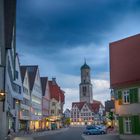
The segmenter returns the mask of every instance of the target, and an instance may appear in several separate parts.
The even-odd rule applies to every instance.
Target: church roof
[[[96,114],[99,112],[100,106],[103,107],[104,107],[102,103],[100,101],[94,100],[93,99],[93,103],[81,102],[73,102],[72,105],[73,108],[75,104],[77,106],[80,111],[84,105],[85,103],[89,108],[90,110]]]
[[[72,104],[72,108],[75,104],[77,106],[79,110],[81,110],[83,106],[86,102],[73,102]]]
[[[85,61],[84,65],[81,66],[81,69],[90,69],[90,68],[86,63]]]

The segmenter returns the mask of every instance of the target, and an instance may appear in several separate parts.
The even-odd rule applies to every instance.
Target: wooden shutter
[[[138,103],[138,88],[135,88],[134,90],[133,97],[134,103]]]
[[[118,99],[122,99],[122,91],[118,91]]]
[[[132,126],[132,134],[140,134],[140,117],[137,115],[131,117],[131,121],[132,123],[131,122]]]
[[[123,117],[120,116],[119,119],[119,133],[121,134],[125,133],[124,132],[123,119]]]
[[[138,88],[134,88],[129,90],[130,94],[130,103],[138,103],[139,98],[138,100],[139,96],[138,98]]]

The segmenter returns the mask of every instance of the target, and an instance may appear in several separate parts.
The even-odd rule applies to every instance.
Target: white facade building
[[[20,105],[20,122],[19,124],[20,130],[27,130],[25,129],[29,128],[30,120],[31,113],[30,112],[31,107],[30,109],[31,104],[30,93],[29,77],[28,72],[26,68],[27,67],[21,66],[20,68],[22,77],[23,89],[23,99]]]
[[[64,112],[65,119],[66,118],[71,118],[71,111],[68,109],[67,108]]]
[[[42,91],[41,82],[39,70],[38,66],[27,66],[27,69],[29,76],[30,91],[31,95],[31,114],[30,129],[41,129],[42,112]]]
[[[13,111],[12,109],[14,120],[14,128],[17,133],[19,129],[19,117],[20,107],[20,103],[23,99],[23,88],[21,75],[20,66],[18,55],[19,54],[16,54],[15,63],[15,73],[14,71],[15,75],[15,81],[14,79],[12,87],[13,89]]]

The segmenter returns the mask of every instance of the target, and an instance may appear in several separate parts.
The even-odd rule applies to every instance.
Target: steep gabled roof
[[[45,92],[47,83],[48,81],[48,77],[41,77],[41,81],[42,91],[42,96],[45,96]]]
[[[60,93],[60,89],[58,85],[57,86],[57,82],[55,85],[52,81],[49,81],[50,97],[52,99],[53,98],[57,100],[58,102],[60,97],[59,95]]]
[[[29,78],[30,90],[32,91],[35,80],[36,75],[38,67],[38,65],[27,65],[22,67],[25,67],[28,72]]]
[[[81,110],[85,104],[89,107],[90,110],[96,114],[99,112],[100,106],[100,104],[103,108],[104,107],[100,101],[94,100],[93,99],[93,103],[81,102],[73,102],[72,105],[73,108],[75,104],[77,106],[79,110]]]
[[[65,101],[65,97],[64,93],[66,93],[64,91],[60,89],[60,98],[62,103],[66,102]]]
[[[72,105],[73,108],[75,104],[77,106],[80,111],[86,102],[73,102]]]
[[[99,101],[95,100],[92,101],[94,102],[90,104],[91,108],[94,113],[98,113],[101,105],[102,108],[104,108],[103,104]]]
[[[66,102],[65,101],[65,97],[64,93],[66,93],[62,90],[61,89],[57,83],[56,84],[55,78],[52,78],[52,81],[49,81],[49,85],[50,95],[51,100],[52,98],[56,99],[56,100],[61,102],[62,103]]]
[[[95,114],[99,112],[100,107],[100,103],[93,103],[91,104],[90,105],[92,110]]]
[[[95,100],[93,100],[93,103],[97,103],[101,105],[101,107],[105,108],[104,107],[104,106],[101,101]]]
[[[26,67],[22,66],[20,66],[21,75],[22,81],[23,82],[25,77],[26,69]]]

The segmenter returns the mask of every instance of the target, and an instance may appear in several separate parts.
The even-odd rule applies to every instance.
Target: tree
[[[113,120],[114,119],[113,112],[109,112],[109,114],[108,118],[111,120]]]
[[[70,125],[71,120],[69,119],[71,118],[66,118],[64,122],[65,125]]]

